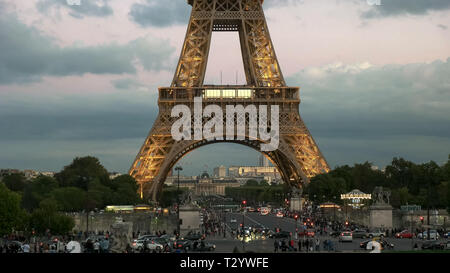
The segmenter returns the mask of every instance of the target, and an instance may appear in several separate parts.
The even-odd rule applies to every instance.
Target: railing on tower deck
[[[282,103],[299,103],[300,101],[299,87],[259,87],[237,86],[206,86],[202,87],[195,87],[191,88],[177,87],[165,87],[159,88],[159,102],[172,102],[176,103],[187,102],[193,102],[194,97],[202,97],[203,101],[226,102],[236,101],[263,102],[272,101]]]

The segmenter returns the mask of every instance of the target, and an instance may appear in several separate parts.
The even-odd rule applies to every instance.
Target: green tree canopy
[[[24,230],[26,226],[28,216],[25,210],[20,207],[21,201],[20,195],[10,190],[1,182],[0,183],[0,235],[2,236],[10,233],[14,230]]]
[[[58,188],[58,182],[54,178],[46,176],[40,176],[28,183],[24,191],[22,203],[23,207],[29,211],[31,211],[38,207],[40,202],[45,199],[49,197],[52,191]]]
[[[11,174],[4,177],[3,178],[2,180],[5,185],[12,191],[17,192],[23,192],[27,184],[27,182],[25,177],[22,172],[17,174]]]
[[[60,186],[65,187],[69,186],[73,187],[77,187],[81,188],[85,190],[89,187],[92,181],[97,180],[102,184],[108,186],[110,183],[108,171],[102,166],[97,158],[88,156],[89,157],[75,158],[71,164],[67,166],[60,172],[55,175],[55,176],[58,181]]]
[[[66,234],[72,230],[75,224],[73,218],[65,215],[58,212],[59,208],[58,202],[54,198],[49,198],[40,202],[39,208],[34,210],[31,216],[30,221],[30,225],[36,232],[40,234],[44,234],[48,230],[53,234],[57,234],[61,235]]]

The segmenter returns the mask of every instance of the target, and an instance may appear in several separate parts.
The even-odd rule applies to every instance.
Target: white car
[[[144,249],[144,245],[145,241],[147,241],[153,238],[158,238],[154,235],[143,235],[145,236],[141,236],[137,239],[133,240],[132,245],[131,243],[131,248],[135,251],[140,251]]]
[[[151,251],[162,251],[164,246],[161,244],[153,240],[148,240],[147,243],[147,249],[149,249]]]
[[[237,220],[233,218],[233,219],[230,220],[230,223],[237,223]]]
[[[341,233],[339,237],[339,242],[352,242],[353,240],[352,232],[348,231],[345,231],[341,232]]]
[[[433,240],[438,240],[440,237],[436,230],[430,230],[430,239]],[[418,236],[419,239],[428,239],[428,231],[424,231],[423,233],[419,233]]]

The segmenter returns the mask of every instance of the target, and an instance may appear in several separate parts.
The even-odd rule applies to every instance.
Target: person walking
[[[275,240],[274,243],[274,252],[277,253],[278,251],[279,244],[277,240]]]
[[[319,252],[320,250],[320,240],[321,239],[317,238],[315,240],[316,251]]]

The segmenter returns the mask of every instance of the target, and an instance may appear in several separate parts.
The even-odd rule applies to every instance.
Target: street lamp
[[[248,201],[244,200],[242,202],[243,207],[243,211],[242,226],[242,243],[244,253],[245,251],[245,234],[246,236],[245,231],[245,210],[247,209],[245,209],[247,202]]]
[[[177,166],[174,170],[178,172],[178,179],[177,185],[178,183],[177,192],[177,237],[181,236],[180,235],[180,217],[179,213],[180,201],[179,196],[180,192],[180,180],[179,175],[180,177],[180,171],[182,171],[183,170],[181,166]]]

